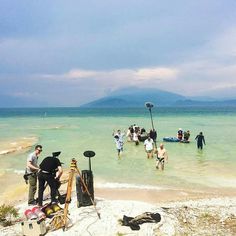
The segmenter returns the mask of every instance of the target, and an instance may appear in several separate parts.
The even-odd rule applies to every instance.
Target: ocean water
[[[103,109],[69,108],[22,108],[0,109],[0,191],[4,191],[6,185],[20,184],[24,182],[22,177],[25,168],[27,155],[33,150],[36,143],[43,145],[43,150],[38,162],[55,151],[61,151],[60,158],[65,169],[69,168],[72,157],[77,160],[77,165],[80,170],[88,169],[88,159],[82,155],[85,150],[92,150],[97,154],[91,160],[95,186],[118,187],[124,188],[130,187],[155,189],[168,188],[174,189],[235,188],[236,180],[236,107],[154,107],[152,111],[154,126],[158,133],[157,143],[159,146],[164,136],[176,136],[177,131],[180,127],[184,130],[191,130],[190,144],[163,142],[168,152],[169,163],[165,165],[165,170],[161,172],[155,169],[155,159],[146,159],[146,154],[142,143],[138,146],[130,142],[125,142],[124,149],[121,159],[117,159],[117,153],[112,134],[113,130],[126,130],[132,123],[149,130],[151,126],[150,113],[146,108],[132,109]],[[194,138],[201,130],[204,134],[206,143],[202,151],[197,150]],[[10,176],[14,176],[10,181],[5,180]]]

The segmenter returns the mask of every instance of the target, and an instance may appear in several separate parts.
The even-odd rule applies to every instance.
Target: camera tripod
[[[60,228],[64,228],[62,229],[65,230],[68,228],[68,224],[67,220],[69,219],[68,216],[68,212],[69,204],[71,201],[72,183],[73,185],[74,174],[77,172],[79,174],[82,184],[92,203],[94,207],[99,219],[101,218],[99,213],[96,208],[95,203],[93,200],[91,195],[88,190],[87,186],[84,181],[79,169],[78,169],[77,165],[77,161],[73,158],[71,161],[70,168],[70,170],[68,182],[66,196],[65,204],[63,214],[62,212],[54,216],[51,221],[50,224],[52,228],[52,230],[56,230]]]

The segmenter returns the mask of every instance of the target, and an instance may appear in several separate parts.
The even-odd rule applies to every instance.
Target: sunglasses
[[[42,149],[36,149],[40,152],[42,152]]]

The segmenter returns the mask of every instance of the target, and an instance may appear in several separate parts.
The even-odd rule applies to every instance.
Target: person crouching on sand
[[[156,163],[156,169],[164,170],[164,164],[165,162],[168,163],[168,155],[166,149],[165,149],[163,144],[162,145],[162,142],[157,150],[156,156],[157,154]]]

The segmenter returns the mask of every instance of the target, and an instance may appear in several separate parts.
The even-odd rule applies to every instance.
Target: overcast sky
[[[107,95],[112,91],[126,86],[152,87],[190,96],[203,96],[236,97],[236,0],[86,0],[36,0],[0,0],[0,94],[20,98],[36,98],[52,105],[67,106],[79,105]]]

